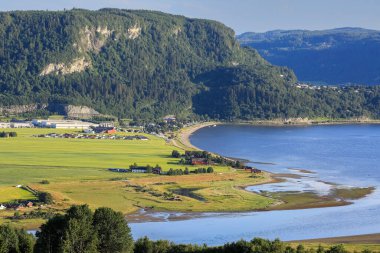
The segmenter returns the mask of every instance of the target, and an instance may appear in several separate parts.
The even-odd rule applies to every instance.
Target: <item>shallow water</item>
[[[295,173],[307,176],[307,180],[291,179],[284,183],[251,187],[250,190],[257,191],[263,190],[276,191],[296,190],[311,191],[323,194],[329,191],[332,185],[337,184],[347,186],[376,187],[375,192],[349,206],[295,210],[239,213],[202,217],[189,220],[139,223],[131,224],[133,234],[135,238],[147,235],[153,239],[166,239],[182,243],[204,243],[215,245],[244,238],[262,237],[272,239],[292,240],[374,233],[380,233],[380,125],[347,125],[325,126],[295,127],[261,127],[234,125],[225,125],[201,129],[191,136],[191,142],[196,146],[225,156],[242,158],[255,162],[253,166],[273,172],[284,173]],[[315,173],[302,173],[304,169]]]

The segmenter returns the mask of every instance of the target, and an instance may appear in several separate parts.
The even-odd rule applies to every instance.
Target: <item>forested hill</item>
[[[102,113],[115,115],[121,117],[131,117],[148,119],[161,117],[167,114],[183,116],[194,114],[224,119],[237,119],[301,117],[324,116],[328,117],[379,116],[379,98],[377,90],[358,89],[350,88],[345,91],[300,89],[294,87],[296,79],[292,71],[283,67],[274,67],[261,58],[255,50],[240,47],[235,38],[234,32],[220,23],[213,21],[194,19],[148,11],[133,11],[113,9],[105,9],[97,11],[75,10],[54,12],[38,11],[16,12],[0,12],[0,107],[5,108],[13,105],[49,105],[47,109],[52,110],[60,104],[82,105],[91,107]],[[32,106],[32,108],[46,108],[43,106]]]
[[[311,81],[332,84],[345,84],[349,83],[360,84],[380,84],[380,57],[380,31],[370,30],[358,28],[340,28],[338,29],[316,31],[300,30],[279,30],[262,33],[245,33],[237,37],[240,42],[244,45],[252,47],[257,49],[263,57],[273,64],[290,67],[294,70],[298,78],[303,81]]]

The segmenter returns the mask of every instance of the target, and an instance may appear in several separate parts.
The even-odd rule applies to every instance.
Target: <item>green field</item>
[[[30,200],[35,199],[35,196],[31,193],[23,189],[14,187],[7,186],[3,187],[0,187],[0,203],[11,202],[9,201],[18,200]]]
[[[159,138],[148,134],[149,141],[132,140],[97,140],[48,138],[37,138],[32,135],[55,132],[60,133],[74,132],[70,130],[42,129],[11,129],[18,132],[18,137],[14,138],[0,139],[0,183],[1,201],[6,202],[15,199],[26,199],[33,197],[28,193],[15,192],[14,185],[27,185],[37,190],[50,192],[56,201],[52,208],[63,209],[73,204],[87,203],[94,208],[102,206],[107,206],[126,213],[135,211],[142,207],[148,207],[160,210],[202,211],[235,211],[259,209],[265,208],[272,204],[274,200],[242,190],[237,186],[253,184],[271,180],[267,174],[259,178],[251,178],[249,173],[235,171],[227,167],[214,167],[216,173],[210,174],[187,175],[181,176],[159,176],[150,174],[120,173],[109,172],[107,168],[127,168],[134,163],[141,165],[159,165],[165,170],[172,168],[185,168],[178,161],[170,156],[173,149],[178,149]],[[181,201],[172,201],[165,199],[162,195],[182,188],[198,188],[195,194],[202,195],[203,201],[198,200],[191,197],[181,196]],[[0,212],[0,217],[7,218],[12,212]],[[140,186],[148,191],[139,191],[129,185]],[[41,184],[41,180],[48,180],[50,184]]]

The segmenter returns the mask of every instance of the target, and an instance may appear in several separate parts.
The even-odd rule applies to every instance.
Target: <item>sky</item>
[[[279,29],[300,29],[317,30],[344,27],[359,27],[380,30],[380,0],[11,0],[0,0],[0,11],[23,10],[59,10],[77,8],[93,9],[94,10],[107,7],[129,9],[141,9],[156,10],[174,14],[184,15],[189,17],[211,19],[219,21],[234,29],[237,34],[245,32],[261,32]]]

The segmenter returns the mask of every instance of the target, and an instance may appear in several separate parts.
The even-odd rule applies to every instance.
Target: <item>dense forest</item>
[[[229,253],[344,253],[350,253],[342,245],[338,245],[324,248],[320,246],[316,249],[307,249],[302,245],[294,247],[277,239],[272,241],[258,238],[255,238],[250,241],[241,240],[236,242],[227,243],[221,246],[210,247],[206,245],[176,244],[166,240],[153,241],[146,237],[133,241],[130,229],[126,220],[121,212],[116,212],[109,208],[98,208],[94,212],[86,205],[70,207],[65,214],[58,214],[48,220],[34,236],[21,229],[17,229],[7,225],[0,225],[0,253],[7,253],[114,253]],[[369,250],[364,250],[363,253],[373,253]]]
[[[338,28],[338,29],[315,31],[303,30],[279,30],[262,33],[245,33],[236,37],[242,45],[252,47],[258,50],[261,55],[272,64],[283,66],[287,66],[294,70],[298,78],[302,81],[330,84],[356,84],[379,85],[380,81],[379,68],[380,70],[380,59],[376,56],[380,54],[380,31],[357,28]]]
[[[88,106],[104,114],[114,115],[121,118],[156,119],[168,114],[174,114],[178,116],[199,115],[211,118],[227,120],[246,119],[265,119],[299,117],[314,117],[347,118],[364,116],[380,118],[380,88],[352,87],[337,90],[329,89],[314,90],[310,89],[298,89],[293,85],[298,81],[292,71],[285,67],[276,67],[267,62],[253,49],[241,47],[236,40],[233,30],[215,21],[193,19],[149,11],[135,11],[112,9],[93,11],[74,9],[75,10],[52,12],[46,11],[0,12],[0,107],[4,108],[15,105],[47,104],[51,107],[35,106],[47,110],[57,104],[67,104]]]

